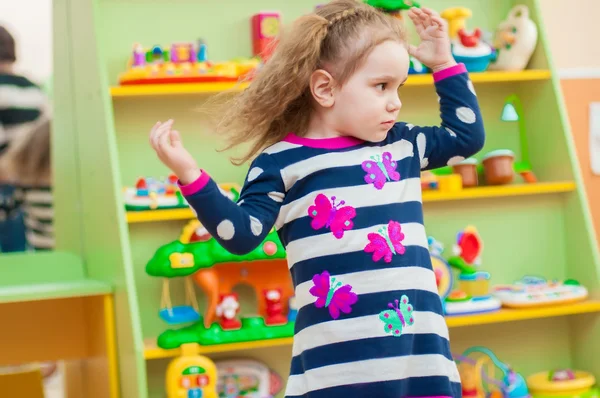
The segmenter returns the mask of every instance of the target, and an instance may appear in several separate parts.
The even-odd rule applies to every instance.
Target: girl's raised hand
[[[156,152],[159,158],[179,179],[182,184],[188,184],[194,181],[199,177],[201,173],[195,160],[187,150],[183,146],[180,135],[177,131],[172,129],[173,124],[173,120],[169,120],[165,123],[157,122],[150,131],[150,143],[152,147]]]
[[[409,45],[409,53],[435,72],[457,64],[452,56],[447,24],[436,12],[427,8],[418,8],[414,7],[409,10],[408,15],[414,24],[421,41],[418,46]]]

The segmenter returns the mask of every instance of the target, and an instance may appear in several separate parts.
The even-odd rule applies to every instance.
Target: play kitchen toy
[[[495,33],[494,46],[496,50],[496,56],[489,66],[489,70],[494,70],[517,71],[525,69],[536,47],[538,36],[538,30],[536,24],[529,18],[529,8],[525,5],[521,4],[514,7],[510,10],[506,19],[500,23]]]
[[[585,300],[588,296],[588,290],[577,281],[572,279],[561,281],[557,280],[549,281],[543,278],[535,276],[526,276],[513,284],[503,285],[495,285],[492,289],[492,293],[505,307],[522,308],[570,303]]]
[[[489,185],[499,185],[508,184],[512,182],[514,178],[514,160],[515,156],[513,152],[509,150],[496,150],[486,154],[482,159],[482,161],[486,182]]]
[[[473,158],[468,158],[457,164],[452,166],[453,173],[461,176],[462,183],[462,187],[465,188],[474,187],[478,186],[478,169],[477,167],[478,163],[477,159]]]

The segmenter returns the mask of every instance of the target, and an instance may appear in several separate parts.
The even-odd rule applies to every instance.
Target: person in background
[[[36,121],[40,116],[47,102],[42,89],[27,78],[15,73],[14,66],[17,59],[15,42],[14,38],[5,27],[0,26],[0,161],[14,140],[27,124]],[[0,252],[17,252],[26,250],[26,240],[24,231],[23,216],[15,197],[15,185],[6,182],[7,172],[0,167]]]
[[[37,251],[50,250],[54,249],[54,241],[52,188],[51,156],[50,152],[51,136],[51,117],[44,113],[36,122],[28,126],[15,140],[0,161],[0,167],[4,169],[9,181],[15,185],[15,199],[17,206],[22,206],[27,243],[30,249]]]

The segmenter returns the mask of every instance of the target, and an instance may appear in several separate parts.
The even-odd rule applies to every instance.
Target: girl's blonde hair
[[[47,114],[40,116],[37,121],[24,127],[24,130],[19,132],[17,137],[3,156],[0,161],[0,167],[3,175],[16,184],[22,186],[47,186],[51,184],[51,119]]]
[[[353,0],[334,0],[316,9],[313,13],[298,18],[279,39],[272,56],[255,76],[247,89],[227,103],[223,110],[224,116],[217,125],[217,131],[230,139],[226,150],[247,142],[252,145],[243,157],[231,159],[234,164],[241,164],[253,157],[265,148],[280,141],[290,132],[300,135],[306,134],[313,104],[309,85],[311,74],[318,69],[324,69],[331,73],[337,84],[342,85],[358,68],[375,46],[389,40],[397,41],[406,44],[405,31],[397,18],[393,18],[366,4]]]

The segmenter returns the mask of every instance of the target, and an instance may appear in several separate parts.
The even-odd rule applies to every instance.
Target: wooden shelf
[[[282,338],[226,344],[205,346],[200,346],[200,354],[207,354],[223,352],[229,352],[267,347],[284,346],[290,345],[294,342],[292,337]],[[145,342],[144,356],[146,360],[174,357],[180,355],[181,351],[179,348],[175,349],[165,350],[158,347],[156,345],[155,339],[147,339]]]
[[[128,97],[173,95],[190,94],[212,94],[227,91],[238,92],[248,87],[248,83],[201,83],[187,84],[184,83],[180,84],[167,84],[116,86],[110,87],[110,93],[113,98]],[[548,70],[526,70],[517,72],[507,71],[495,71],[475,73],[470,73],[471,80],[475,83],[487,83],[518,82],[542,80],[546,80],[551,78],[551,72]],[[421,75],[411,75],[404,86],[424,86],[433,84],[433,78],[431,74],[423,74]]]
[[[126,211],[126,218],[128,223],[150,222],[157,221],[180,220],[185,220],[195,218],[194,214],[190,208],[183,208],[179,209],[156,210],[138,211]]]
[[[103,282],[92,280],[75,280],[73,281],[20,285],[0,287],[0,304],[17,302],[56,299],[111,294],[113,290],[109,284]]]
[[[423,192],[423,202],[434,202],[456,200],[486,198],[503,197],[557,193],[569,192],[576,190],[576,183],[569,181],[562,182],[554,182],[527,184],[519,184],[499,186],[485,186],[472,188],[468,188],[452,192],[445,192],[427,191]]]
[[[587,300],[582,302],[535,308],[509,309],[502,309],[495,312],[461,316],[453,316],[445,317],[449,328],[455,327],[470,326],[525,320],[571,315],[595,312],[600,312],[600,300]]]
[[[583,302],[537,308],[519,309],[502,309],[495,312],[471,315],[457,316],[450,316],[446,317],[446,321],[449,328],[480,325],[525,320],[580,314],[596,312],[600,312],[600,300],[588,300]],[[200,354],[208,354],[222,352],[231,352],[235,351],[289,345],[293,344],[293,337],[285,338],[264,340],[221,345],[203,346],[200,347]],[[149,339],[145,340],[144,356],[146,360],[174,357],[180,355],[181,349],[175,349],[165,350],[156,346],[156,339]]]
[[[481,187],[465,189],[454,192],[441,192],[429,191],[423,192],[423,203],[457,200],[517,196],[543,194],[568,192],[576,190],[576,186],[574,182],[567,181],[565,182],[559,182],[528,184],[511,185],[491,187]],[[127,211],[126,218],[128,223],[150,222],[176,220],[186,220],[195,218],[195,214],[188,208],[182,209],[155,210],[141,211]]]

